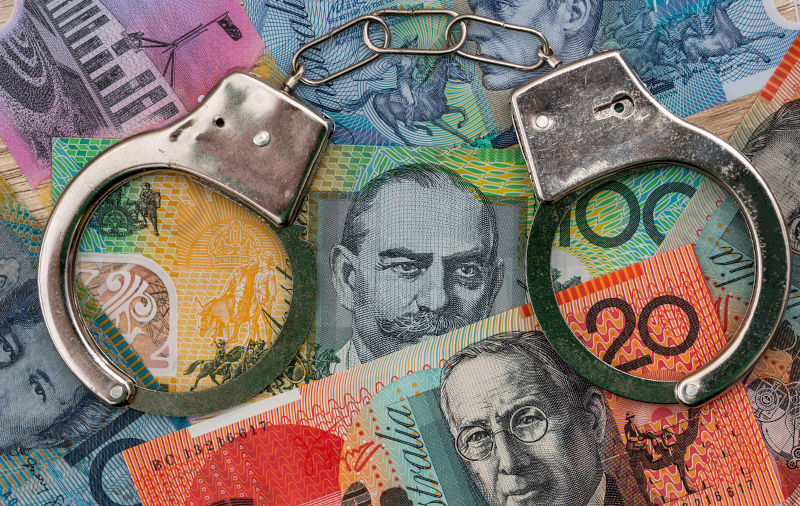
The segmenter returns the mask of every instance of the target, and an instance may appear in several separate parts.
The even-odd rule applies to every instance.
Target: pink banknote
[[[249,69],[256,64],[265,47],[238,0],[140,0],[136,2],[116,0],[19,0],[10,22],[0,31],[0,134],[31,184],[36,187],[50,177],[52,137],[123,137],[173,121],[193,109],[216,82],[234,69]]]

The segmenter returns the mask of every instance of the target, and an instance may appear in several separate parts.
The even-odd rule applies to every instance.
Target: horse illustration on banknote
[[[783,39],[786,35],[786,31],[770,30],[746,34],[732,20],[729,11],[738,0],[725,0],[712,3],[705,13],[691,13],[680,19],[667,23],[659,23],[652,12],[620,8],[620,15],[617,22],[610,23],[604,27],[600,37],[604,40],[597,45],[601,49],[619,49],[651,88],[668,89],[674,80],[681,79],[685,85],[694,75],[710,68],[717,73],[721,73],[726,65],[745,56],[754,57],[766,64],[771,62],[771,57],[755,43],[767,39]]]
[[[228,278],[221,292],[217,295],[203,302],[196,296],[194,300],[197,318],[197,329],[201,336],[206,336],[211,333],[211,344],[216,346],[216,355],[211,359],[203,359],[192,362],[184,371],[184,375],[197,374],[192,390],[196,389],[201,380],[207,376],[216,385],[239,375],[256,362],[271,345],[275,331],[271,325],[271,314],[275,299],[277,280],[277,272],[273,257],[251,258],[248,263],[235,267]],[[247,336],[245,343],[240,345],[240,330],[246,326]],[[227,350],[229,344],[232,348]]]
[[[193,361],[186,369],[184,374],[191,374],[197,371],[195,382],[189,391],[194,391],[202,379],[208,377],[215,385],[219,385],[241,374],[257,362],[266,350],[265,341],[248,341],[245,346],[239,345],[226,351],[226,342],[223,338],[216,342],[216,353],[213,359],[207,360],[202,359]]]
[[[343,104],[343,110],[348,111],[358,110],[370,104],[379,118],[404,144],[415,145],[399,127],[403,126],[407,131],[416,132],[422,130],[432,137],[434,133],[426,123],[430,123],[467,143],[471,140],[459,130],[469,118],[464,108],[448,105],[445,89],[450,80],[466,83],[471,82],[471,76],[455,58],[451,57],[434,59],[432,69],[420,64],[420,56],[401,55],[389,61],[392,69],[396,72],[396,86],[388,89],[369,89],[356,100]],[[455,128],[443,118],[447,114],[456,114],[460,117]],[[421,78],[414,77],[417,74],[424,74]]]
[[[273,332],[269,318],[275,298],[276,282],[276,270],[272,259],[253,258],[245,265],[234,268],[220,294],[203,302],[195,298],[198,321],[198,329],[202,336],[211,332],[212,344],[223,338],[229,343],[238,343],[240,330],[243,326],[247,325],[247,342],[258,340],[261,336],[261,319],[265,322],[267,344],[271,344]]]
[[[704,25],[696,14],[689,17],[693,21],[685,26],[681,40],[681,48],[687,62],[691,63],[702,62],[710,63],[718,73],[722,64],[718,59],[729,60],[743,54],[748,54],[758,57],[765,63],[770,63],[770,57],[762,51],[754,47],[753,43],[760,40],[771,38],[781,39],[787,34],[782,31],[766,31],[747,36],[734,24],[728,12],[735,0],[725,0],[714,4],[708,16],[707,29],[703,29]],[[695,32],[689,36],[689,29]]]

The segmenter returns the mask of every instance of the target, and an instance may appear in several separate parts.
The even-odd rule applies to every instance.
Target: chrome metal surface
[[[373,61],[382,55],[379,53],[374,53],[363,59],[338,71],[318,79],[312,79],[305,77],[303,72],[300,70],[302,66],[299,61],[300,57],[305,51],[330,39],[342,32],[360,23],[364,23],[368,21],[373,21],[379,24],[384,31],[384,47],[388,48],[391,43],[391,33],[388,24],[380,17],[371,14],[361,16],[350,21],[338,27],[324,35],[307,43],[299,48],[294,54],[292,58],[292,71],[283,86],[289,90],[293,89],[297,80],[308,86],[317,86],[325,84],[339,77],[355,70]],[[290,80],[296,81],[290,86]],[[365,41],[370,39],[365,35]]]
[[[286,92],[292,91],[299,82],[311,86],[322,85],[357,69],[373,61],[382,54],[443,56],[457,54],[465,58],[487,64],[491,64],[526,71],[533,71],[546,64],[553,68],[559,67],[561,62],[542,33],[530,27],[506,23],[495,19],[473,14],[462,14],[446,9],[424,9],[381,9],[354,19],[307,43],[298,49],[292,57],[292,70],[282,86]],[[537,60],[531,64],[525,64],[496,59],[470,53],[464,49],[468,36],[469,25],[468,21],[488,24],[512,31],[527,33],[539,39],[540,43],[536,50]],[[305,76],[305,70],[300,63],[300,58],[305,51],[326,41],[359,23],[363,23],[362,32],[363,43],[370,50],[372,54],[343,69],[317,79],[312,79]],[[441,44],[443,47],[438,49],[422,48],[391,48],[391,29],[384,18],[391,17],[448,16],[452,18],[446,26]],[[378,23],[384,31],[383,46],[379,47],[370,38],[369,29],[372,22]],[[457,25],[461,31],[456,41],[453,32]],[[438,46],[436,42],[430,46]]]
[[[133,137],[110,148],[80,172],[68,186],[55,206],[41,244],[38,281],[44,319],[56,348],[72,371],[99,397],[111,405],[129,404],[133,407],[163,414],[184,415],[215,411],[245,400],[265,387],[273,371],[276,378],[298,350],[282,349],[283,332],[277,341],[279,352],[264,354],[278,369],[270,372],[258,363],[245,373],[217,388],[182,394],[170,394],[139,389],[97,346],[76,309],[74,279],[75,259],[80,238],[92,212],[101,198],[124,182],[147,171],[167,170],[185,173],[242,203],[277,227],[289,225],[294,219],[309,185],[313,170],[332,133],[332,123],[288,95],[246,74],[233,74],[222,80],[193,113],[170,126]],[[296,232],[283,232],[296,227],[275,229],[288,251],[292,264],[301,264],[293,250],[308,256]],[[297,325],[291,309],[309,302],[293,295],[287,324]],[[255,135],[270,131],[271,142],[262,146],[254,142]],[[297,346],[301,345],[304,332],[299,328]]]
[[[524,71],[532,71],[537,69],[547,63],[551,68],[556,68],[561,65],[561,61],[555,56],[553,51],[544,35],[540,32],[530,27],[506,23],[498,20],[473,14],[463,14],[453,19],[448,25],[445,30],[448,43],[451,42],[452,30],[456,23],[462,23],[466,20],[493,25],[507,30],[527,33],[539,39],[540,45],[537,50],[537,56],[540,58],[532,64],[524,64],[491,58],[471,53],[459,48],[456,53],[465,58],[487,64],[492,64]],[[465,36],[462,32],[462,37]]]
[[[675,116],[654,99],[617,51],[597,55],[552,72],[515,90],[512,95],[512,115],[537,196],[542,202],[535,216],[530,238],[527,265],[529,286],[550,285],[529,292],[534,308],[549,338],[564,359],[580,373],[603,388],[627,397],[654,402],[667,402],[668,398],[687,405],[697,405],[714,397],[747,374],[766,348],[783,314],[788,293],[790,274],[790,250],[780,211],[775,200],[760,175],[743,155],[712,134]],[[737,201],[753,239],[755,272],[752,301],[737,334],[710,363],[677,382],[662,382],[633,377],[611,367],[580,345],[564,322],[556,305],[550,280],[550,248],[558,225],[580,189],[626,170],[652,167],[660,164],[683,165],[705,173],[720,182]]]
[[[466,22],[462,21],[458,23],[461,28],[461,35],[457,41],[453,42],[450,46],[440,49],[397,48],[385,47],[382,48],[377,46],[370,40],[369,33],[370,19],[363,24],[363,40],[365,45],[372,51],[376,53],[383,54],[426,55],[445,55],[455,53],[463,47],[467,39],[467,26]],[[381,17],[396,16],[408,17],[423,16],[449,16],[453,18],[458,18],[458,13],[454,11],[443,9],[382,9],[372,13],[372,15]],[[451,43],[450,30],[452,25],[448,24],[447,35],[447,43]]]

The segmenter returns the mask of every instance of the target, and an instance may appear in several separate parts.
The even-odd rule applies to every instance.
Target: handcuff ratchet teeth
[[[664,403],[700,404],[720,393],[750,370],[767,345],[783,313],[789,280],[789,250],[786,232],[776,202],[755,169],[742,155],[713,135],[672,115],[650,95],[617,51],[594,56],[548,73],[512,93],[512,116],[540,203],[533,220],[527,252],[528,291],[535,313],[558,354],[579,373],[605,390],[633,399]],[[251,398],[278,377],[297,353],[310,329],[313,312],[299,307],[316,303],[315,273],[295,268],[289,313],[281,333],[260,360],[242,374],[208,390],[172,393],[141,388],[100,350],[78,313],[73,278],[80,234],[102,198],[129,180],[153,170],[179,171],[233,198],[261,216],[280,238],[293,266],[315,265],[313,248],[301,238],[305,227],[293,224],[317,164],[333,132],[333,123],[288,94],[297,84],[320,85],[376,59],[381,53],[430,54],[430,50],[391,47],[391,33],[382,16],[442,15],[451,17],[441,53],[455,53],[471,59],[521,69],[561,65],[540,31],[473,15],[458,15],[453,11],[387,10],[360,17],[302,46],[295,54],[291,72],[280,91],[251,76],[235,73],[221,81],[193,113],[167,127],[130,138],[110,148],[85,167],[64,190],[53,211],[41,244],[38,281],[44,320],[58,352],[81,381],[106,403],[171,416],[197,415],[225,409]],[[572,334],[558,311],[550,277],[550,250],[559,222],[577,198],[579,188],[625,171],[659,164],[683,164],[715,178],[735,196],[755,242],[755,278],[752,304],[737,335],[711,363],[676,383],[634,377],[615,369],[590,353]],[[541,40],[537,61],[530,65],[483,59],[462,49],[469,20],[532,35]],[[362,37],[373,54],[331,75],[308,77],[298,57],[305,50],[358,23],[364,23]],[[385,33],[382,48],[369,41],[369,22],[378,24]],[[457,26],[462,32],[457,40],[452,32]]]

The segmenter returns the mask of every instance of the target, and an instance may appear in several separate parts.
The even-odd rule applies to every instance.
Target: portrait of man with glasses
[[[456,450],[469,474],[490,505],[514,505],[545,504],[549,506],[614,505],[625,504],[615,478],[604,469],[603,455],[608,456],[616,430],[610,422],[610,411],[602,392],[570,369],[557,355],[541,332],[515,332],[498,334],[464,349],[452,357],[444,369],[440,392],[440,403],[443,414],[448,423]]]

